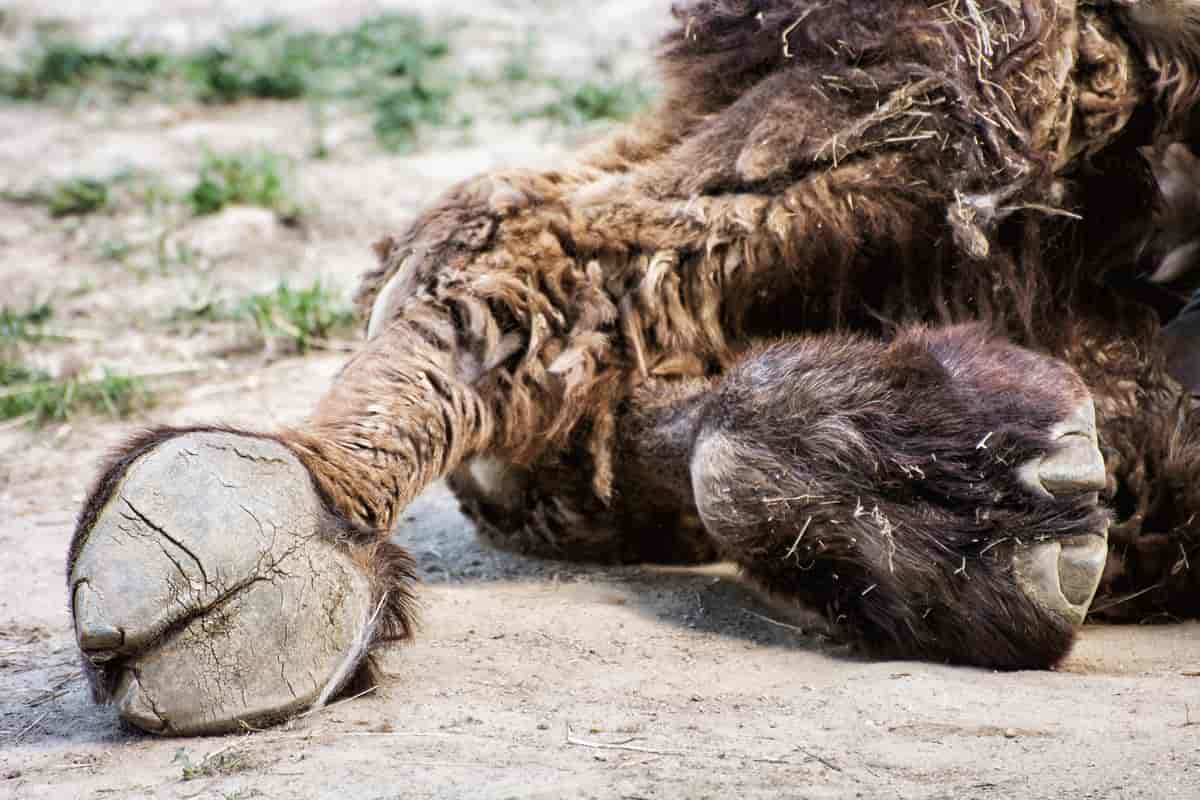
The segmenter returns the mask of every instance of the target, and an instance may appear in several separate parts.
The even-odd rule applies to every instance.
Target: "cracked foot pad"
[[[1102,576],[1107,554],[1107,528],[1095,533],[1018,548],[1014,554],[1014,570],[1018,583],[1024,591],[1044,608],[1059,615],[1075,625],[1083,623]],[[1032,493],[1045,497],[1064,497],[1095,493],[1105,488],[1106,470],[1098,445],[1094,406],[1090,398],[1079,405],[1071,416],[1052,431],[1055,448],[1043,456],[1024,465],[1020,471],[1021,480]]]
[[[168,439],[135,460],[126,470],[82,542],[68,576],[76,635],[100,694],[110,696],[122,718],[145,731],[176,735],[220,732],[284,718],[325,700],[349,679],[365,654],[373,608],[368,577],[325,534],[334,524],[314,491],[308,473],[291,452],[272,440],[219,432],[199,432]]]

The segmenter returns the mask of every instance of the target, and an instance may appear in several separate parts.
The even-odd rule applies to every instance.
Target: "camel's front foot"
[[[115,703],[121,718],[144,730],[165,734],[213,733],[277,721],[330,698],[355,674],[366,654],[383,600],[347,545],[346,524],[325,509],[304,466],[284,445],[270,439],[217,431],[197,431],[135,443],[128,456],[106,474],[81,516],[68,573],[76,635],[98,697]]]

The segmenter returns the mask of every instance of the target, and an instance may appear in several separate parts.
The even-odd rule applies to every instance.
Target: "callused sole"
[[[283,718],[327,699],[344,684],[364,657],[373,617],[370,581],[329,535],[331,519],[314,490],[306,469],[286,447],[270,439],[222,432],[196,432],[169,438],[135,460],[126,470],[83,541],[69,575],[77,642],[123,719],[147,731],[177,735],[220,732]]]

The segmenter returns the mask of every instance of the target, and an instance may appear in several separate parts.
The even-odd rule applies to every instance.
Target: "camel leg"
[[[265,435],[220,428],[160,429],[132,440],[105,469],[81,515],[69,555],[68,579],[77,640],[98,698],[113,700],[122,719],[146,730],[166,734],[208,733],[273,722],[329,699],[362,675],[371,648],[379,642],[405,638],[411,633],[413,566],[405,551],[387,539],[398,512],[427,485],[488,445],[493,419],[452,343],[438,338],[454,332],[427,309],[419,310],[370,342],[346,367],[311,419],[298,428]]]
[[[1066,655],[1096,589],[1104,562],[1108,515],[1097,503],[1106,476],[1097,443],[1092,400],[1082,381],[1062,362],[986,336],[980,327],[962,326],[939,330],[905,329],[890,343],[850,337],[807,337],[789,340],[750,354],[696,402],[695,444],[690,457],[691,481],[700,515],[722,551],[769,591],[827,611],[831,622],[877,655],[954,661],[996,668],[1050,667]]]
[[[563,445],[587,414],[603,416],[620,386],[619,372],[607,367],[611,337],[597,330],[616,315],[597,270],[577,260],[555,226],[562,212],[554,200],[562,182],[522,173],[484,176],[452,188],[399,239],[379,249],[390,275],[368,321],[368,342],[348,363],[309,421],[294,429],[265,434],[209,428],[153,431],[127,444],[106,467],[84,506],[68,557],[68,583],[77,639],[98,698],[112,700],[125,720],[149,731],[178,734],[226,730],[281,719],[332,696],[361,675],[372,645],[410,635],[413,564],[403,549],[387,540],[398,515],[428,484],[474,458],[487,457],[528,464]]]
[[[615,418],[613,490],[605,499],[594,490],[587,447],[580,442],[547,454],[534,465],[524,466],[489,457],[472,460],[450,476],[448,483],[481,536],[494,547],[535,557],[576,562],[607,563],[699,564],[714,561],[719,555],[698,516],[686,474],[692,433],[686,424],[673,424],[673,414],[713,383],[705,378],[646,379],[622,405]]]

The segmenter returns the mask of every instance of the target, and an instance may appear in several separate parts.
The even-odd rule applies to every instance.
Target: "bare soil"
[[[593,568],[527,560],[479,544],[445,488],[437,485],[412,507],[395,535],[415,553],[423,574],[423,629],[417,641],[386,656],[389,678],[378,690],[271,730],[215,739],[163,740],[121,730],[111,713],[92,706],[75,660],[62,565],[77,508],[105,452],[138,424],[211,421],[263,428],[300,419],[328,385],[343,356],[329,351],[302,358],[237,348],[227,327],[166,325],[171,310],[212,296],[231,297],[272,287],[284,276],[297,286],[317,278],[345,292],[373,259],[367,246],[460,177],[502,165],[545,165],[595,132],[482,116],[470,132],[427,133],[413,154],[383,153],[370,139],[367,122],[350,114],[332,124],[333,155],[318,162],[307,155],[311,117],[304,103],[245,102],[232,106],[169,105],[145,100],[118,106],[0,103],[0,188],[15,191],[80,174],[106,176],[130,167],[151,170],[172,185],[186,185],[206,146],[218,150],[263,145],[296,158],[299,197],[312,212],[299,230],[242,208],[182,226],[199,260],[139,275],[102,259],[99,245],[116,231],[150,231],[154,222],[132,212],[52,221],[43,208],[0,200],[0,302],[53,294],[61,338],[33,354],[51,372],[100,363],[135,372],[172,371],[158,406],[129,422],[82,416],[46,429],[3,426],[0,440],[0,798],[592,797],[1200,798],[1200,624],[1088,627],[1073,657],[1057,672],[999,673],[919,663],[862,661],[821,636],[808,617],[766,603],[727,569]],[[450,9],[435,0],[410,0],[385,6],[438,19],[452,12],[467,21],[454,40],[455,59],[484,70],[532,33],[540,62],[563,74],[586,75],[595,58],[607,59],[629,74],[648,71],[649,42],[667,25],[666,1],[487,0]],[[7,25],[49,17],[67,19],[79,36],[99,42],[122,36],[184,48],[279,13],[297,24],[335,29],[380,11],[384,4],[354,0],[77,3],[9,0]]]

